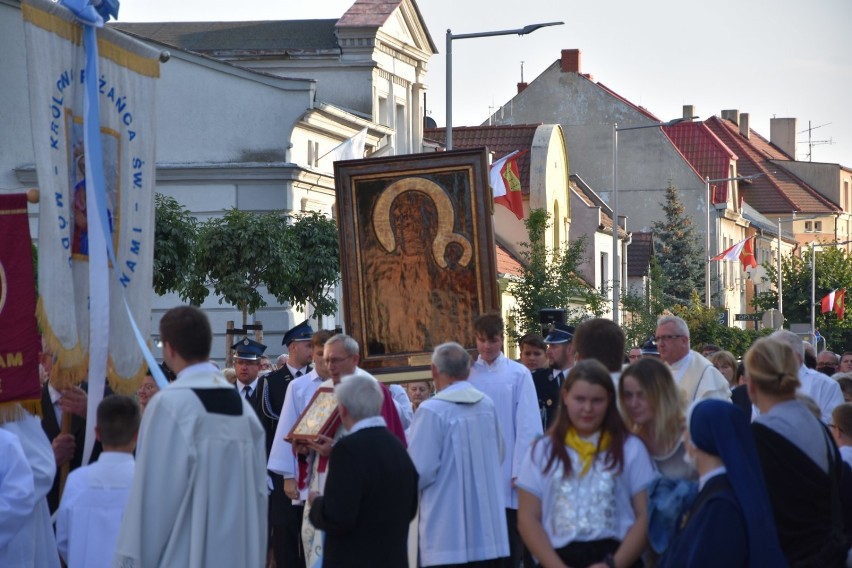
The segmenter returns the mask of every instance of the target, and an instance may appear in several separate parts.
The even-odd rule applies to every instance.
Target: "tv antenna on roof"
[[[811,121],[808,121],[808,129],[798,132],[798,134],[808,133],[808,138],[807,142],[803,141],[798,143],[808,144],[808,154],[807,152],[808,161],[811,162],[812,160],[813,147],[817,145],[834,145],[833,139],[829,138],[828,140],[812,140],[812,131],[831,124],[833,123],[827,123],[814,127],[811,126]]]

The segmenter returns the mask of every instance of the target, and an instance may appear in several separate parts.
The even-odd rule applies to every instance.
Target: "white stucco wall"
[[[27,81],[27,66],[23,25],[20,8],[0,1],[0,78],[0,147],[0,192],[20,192],[23,186],[14,173],[15,168],[34,163]]]
[[[161,75],[157,88],[157,162],[181,163],[202,162],[286,162],[291,129],[298,119],[312,105],[313,83],[306,80],[273,79],[200,58],[191,54],[173,53],[171,60],[161,66]]]

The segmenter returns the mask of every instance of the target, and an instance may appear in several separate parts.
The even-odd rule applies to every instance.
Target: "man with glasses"
[[[343,436],[345,431],[341,425],[331,437],[321,435],[296,450],[304,456],[299,460],[306,465],[296,472],[296,489],[302,493],[306,490],[322,493],[327,475],[328,460],[335,442]],[[361,372],[358,366],[360,359],[360,347],[352,337],[342,334],[336,334],[325,341],[322,360],[330,378],[323,382],[318,388],[333,388],[340,383],[343,378]],[[388,388],[379,382],[383,395],[383,403],[381,409],[381,415],[389,431],[406,444],[405,437],[398,410]],[[302,521],[302,540],[305,544],[305,551],[307,566],[314,566],[318,558],[322,558],[324,542],[322,534],[314,528],[311,523]],[[310,505],[305,505],[302,518],[310,518]],[[297,499],[301,496],[291,492],[290,497]]]
[[[823,350],[817,357],[817,363],[816,370],[830,377],[837,372],[838,362],[838,356],[834,353],[828,350]]]
[[[683,319],[675,316],[663,316],[658,319],[655,338],[661,359],[669,365],[676,384],[685,395],[685,402],[689,404],[700,399],[714,398],[731,401],[729,384],[722,374],[704,357],[699,353],[690,349],[690,339],[688,326]]]

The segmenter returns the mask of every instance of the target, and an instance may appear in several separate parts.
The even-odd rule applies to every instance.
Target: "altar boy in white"
[[[98,406],[97,413],[96,437],[103,444],[103,452],[95,463],[74,470],[68,477],[57,513],[56,524],[57,547],[68,568],[106,568],[112,565],[118,534],[134,473],[135,464],[133,454],[136,444],[141,417],[140,407],[134,399],[125,396],[113,395],[105,398]]]

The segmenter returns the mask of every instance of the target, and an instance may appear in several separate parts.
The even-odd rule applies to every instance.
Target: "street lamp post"
[[[812,285],[811,288],[811,332],[812,344],[815,350],[817,349],[817,343],[815,325],[815,313],[816,309],[815,294],[815,278],[816,274],[815,267],[815,247],[838,246],[844,245],[852,243],[852,240],[842,241],[844,242],[818,243],[812,239],[811,244]]]
[[[781,237],[781,222],[790,222],[818,219],[821,216],[814,215],[803,217],[796,217],[796,212],[793,210],[791,219],[782,220],[779,216],[778,221],[777,269],[778,312],[783,315],[783,289],[782,266],[782,255],[781,248],[782,244]]]
[[[531,24],[518,29],[505,30],[459,34],[452,34],[451,29],[447,29],[446,36],[446,150],[452,150],[452,40],[509,35],[517,35],[521,36],[529,34],[541,28],[550,26],[563,25],[565,22],[549,22],[545,23]]]
[[[698,118],[694,116],[674,119],[669,121],[636,126],[618,127],[617,123],[612,123],[613,149],[613,196],[612,200],[613,220],[612,267],[613,282],[612,287],[613,322],[618,324],[620,319],[619,313],[620,295],[620,273],[618,233],[619,224],[618,195],[618,132],[624,131],[671,126],[686,121]]]
[[[710,261],[711,257],[710,236],[710,216],[711,204],[710,184],[714,183],[736,181],[750,181],[758,178],[766,174],[762,172],[748,176],[740,176],[715,179],[711,179],[705,176],[705,194],[707,201],[706,221],[705,230],[705,303],[707,308],[711,308],[710,279]]]

